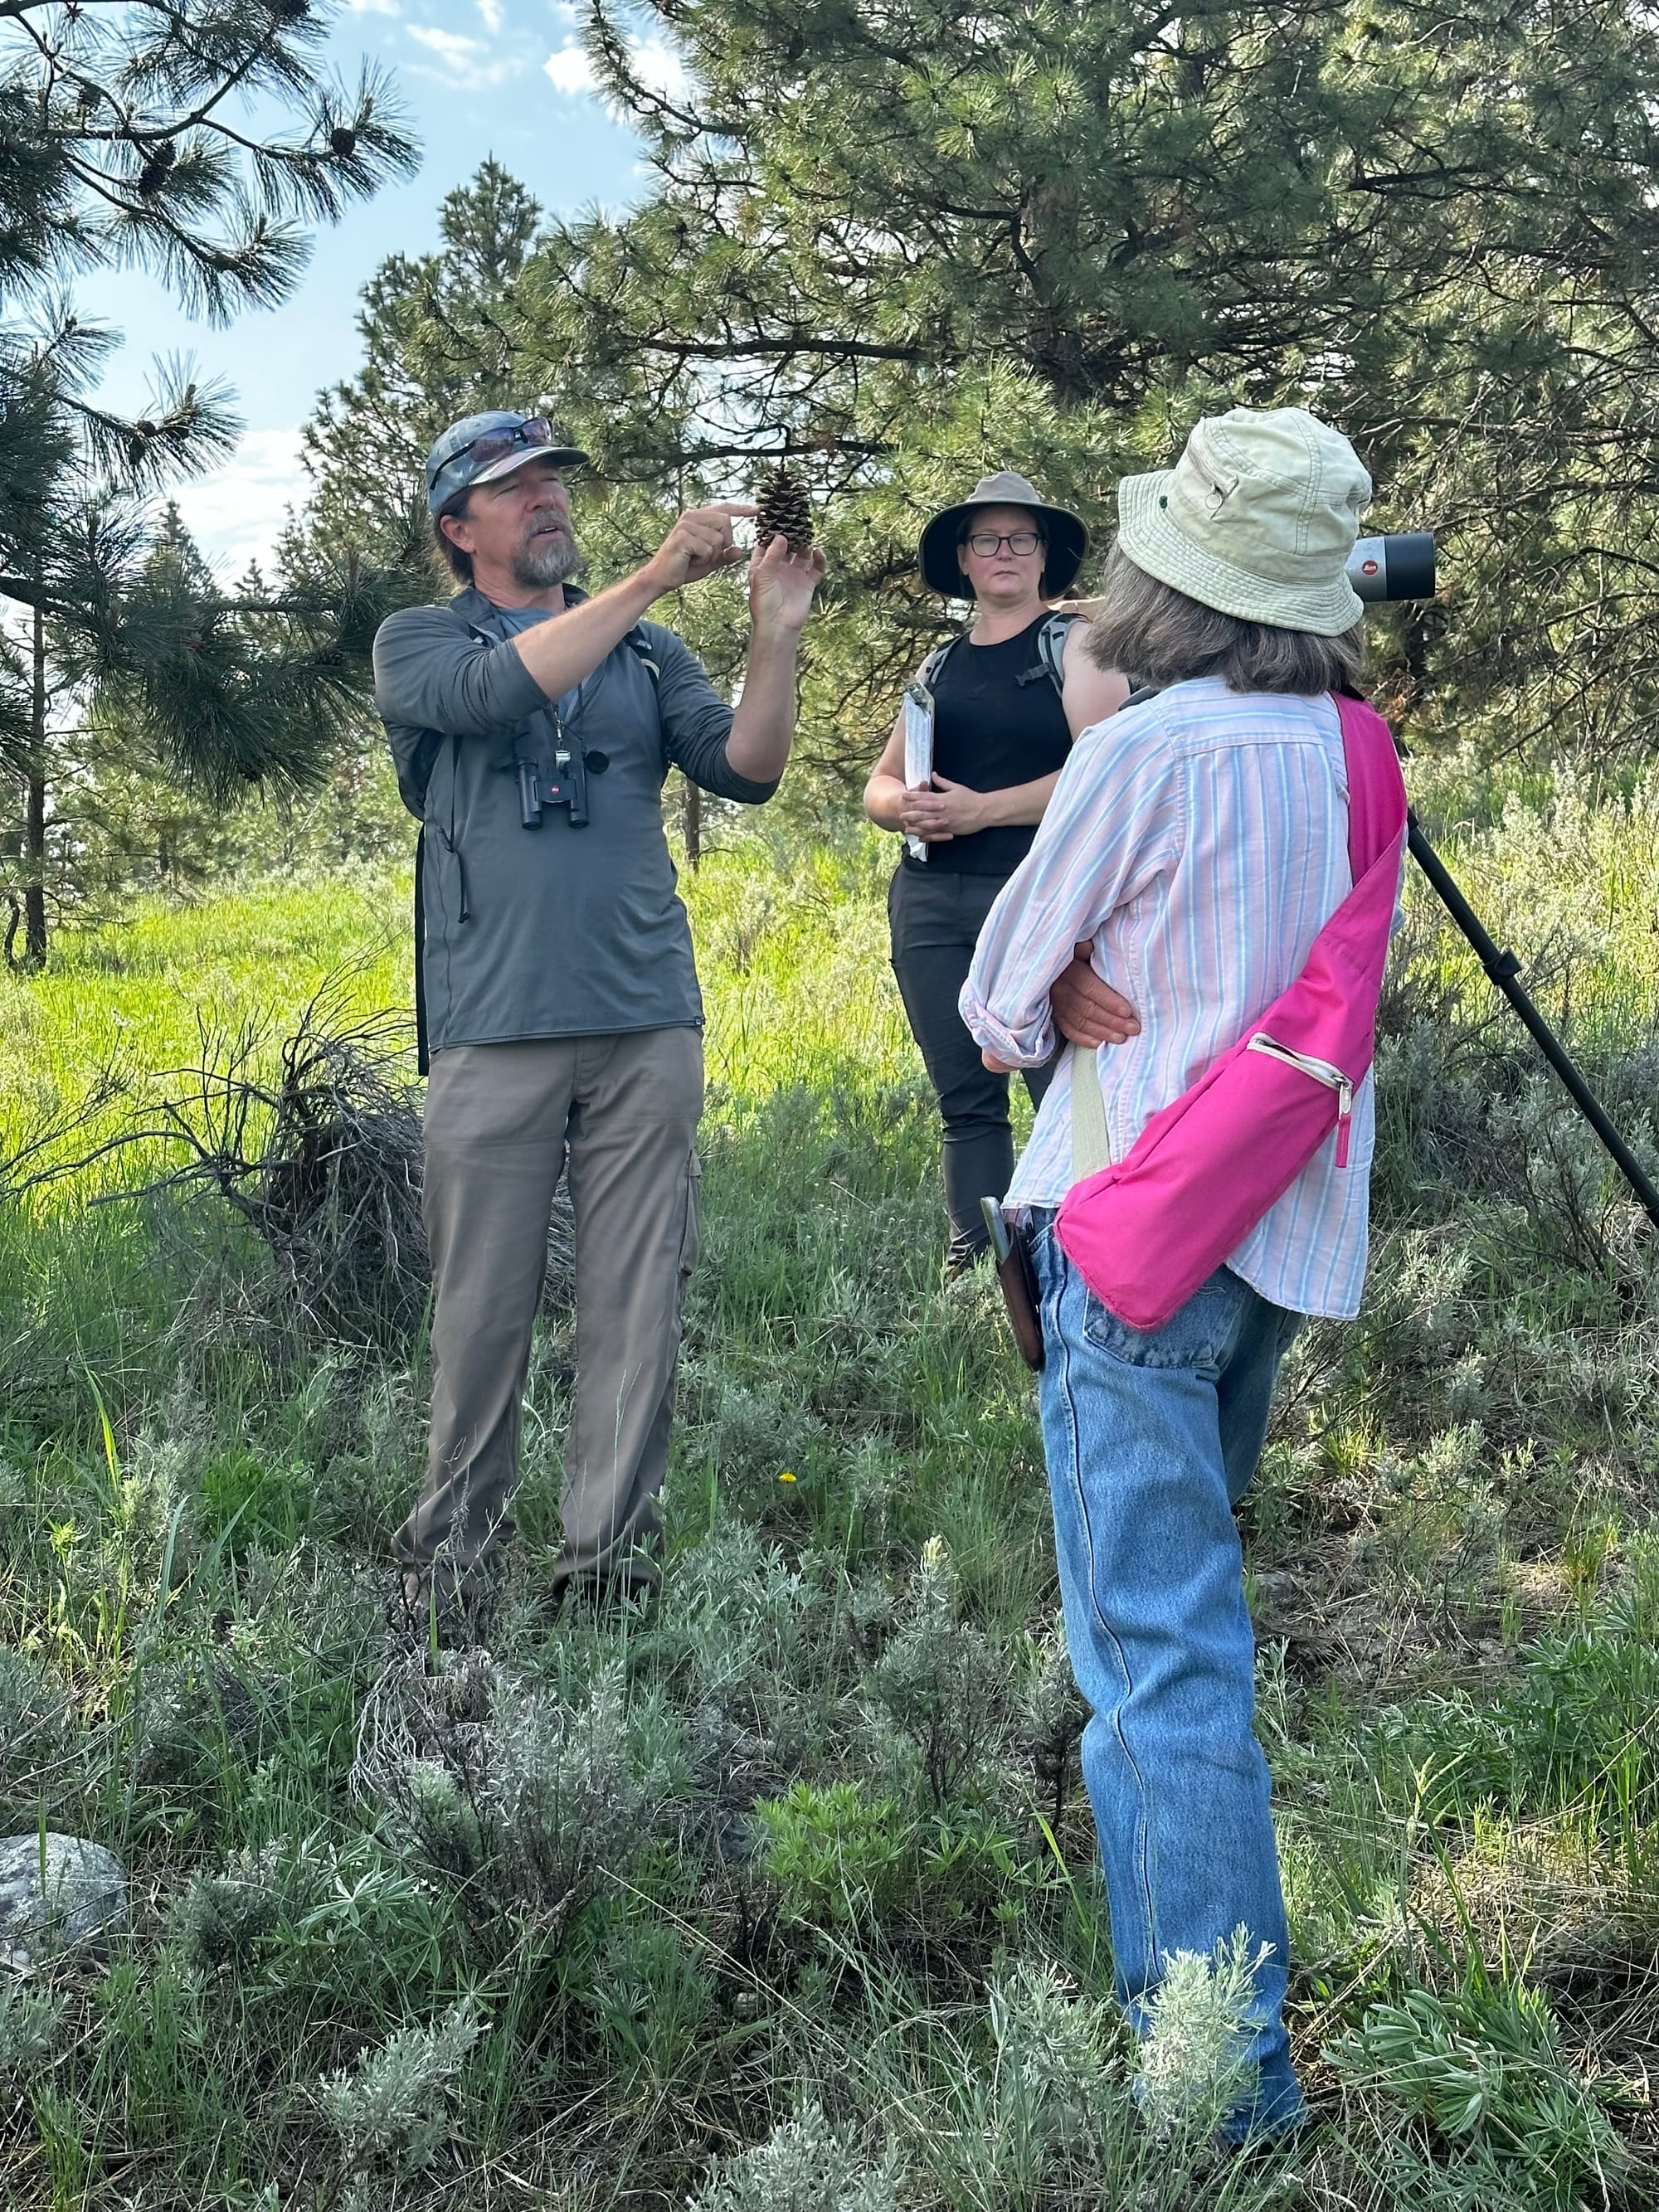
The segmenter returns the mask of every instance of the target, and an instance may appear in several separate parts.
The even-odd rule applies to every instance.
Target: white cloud
[[[467,66],[483,52],[482,42],[472,37],[432,27],[416,25],[410,27],[409,35],[416,41],[437,55],[441,59],[457,66]]]
[[[492,34],[498,34],[503,27],[504,16],[501,0],[476,0],[478,12],[487,32]]]
[[[410,25],[409,36],[434,56],[441,66],[436,70],[412,64],[415,73],[434,77],[453,89],[479,89],[497,84],[517,71],[522,64],[515,55],[488,60],[489,48],[477,38],[427,26]]]
[[[556,89],[568,97],[590,92],[594,88],[595,80],[592,63],[586,50],[579,45],[570,44],[550,55],[543,67]]]
[[[344,0],[348,12],[397,16],[400,11],[400,0]]]
[[[312,486],[301,465],[301,438],[298,429],[266,429],[245,432],[232,459],[218,471],[171,489],[185,523],[222,582],[234,581],[251,559],[257,559],[270,577],[276,541],[286,523],[288,507],[303,505]]]
[[[629,40],[629,56],[633,69],[647,87],[665,98],[682,99],[689,86],[689,76],[679,54],[661,40]]]
[[[629,40],[629,57],[631,66],[647,87],[672,100],[684,97],[690,80],[678,52],[661,40],[645,40],[635,36]],[[586,50],[574,40],[550,55],[544,65],[545,72],[558,91],[570,97],[593,93],[598,89],[593,65]]]

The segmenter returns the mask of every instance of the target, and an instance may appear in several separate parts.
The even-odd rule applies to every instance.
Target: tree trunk
[[[684,779],[683,828],[687,863],[694,872],[699,868],[702,852],[702,793],[701,787],[688,777]]]
[[[24,966],[33,968],[43,967],[48,950],[45,887],[46,829],[47,696],[45,613],[38,604],[33,616],[33,674],[30,735],[27,778],[24,848]]]

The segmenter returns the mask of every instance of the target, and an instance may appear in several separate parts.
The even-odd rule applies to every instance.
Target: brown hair
[[[1114,542],[1108,553],[1099,594],[1101,605],[1087,636],[1086,650],[1100,667],[1122,672],[1138,684],[1158,689],[1200,677],[1221,676],[1231,690],[1310,696],[1358,685],[1364,666],[1364,622],[1333,637],[1240,619],[1216,611],[1146,574]]]
[[[470,486],[455,495],[431,520],[432,551],[440,574],[446,581],[455,579],[466,586],[474,583],[473,557],[453,543],[442,528],[445,518],[463,519],[471,494]]]

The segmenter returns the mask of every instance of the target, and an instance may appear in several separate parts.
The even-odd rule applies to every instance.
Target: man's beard
[[[514,582],[524,588],[538,589],[577,580],[586,572],[586,559],[568,529],[556,535],[540,535],[529,538],[516,551],[511,562]]]

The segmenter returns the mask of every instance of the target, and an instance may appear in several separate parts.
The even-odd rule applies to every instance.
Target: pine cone
[[[176,148],[170,140],[164,140],[155,147],[141,169],[137,181],[139,192],[147,197],[158,191],[166,180],[176,161]]]
[[[805,555],[813,544],[813,526],[810,504],[804,483],[787,465],[781,463],[763,477],[757,488],[758,512],[756,542],[763,548],[778,533],[786,536],[792,554]]]

